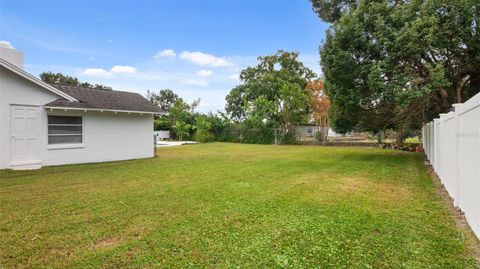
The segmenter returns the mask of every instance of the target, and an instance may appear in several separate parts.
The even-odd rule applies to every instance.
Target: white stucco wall
[[[45,128],[45,133],[44,146],[45,150],[42,155],[43,165],[57,165],[69,163],[83,163],[109,161],[154,157],[153,130],[153,116],[144,114],[134,114],[106,112],[77,112],[47,111],[47,114],[56,115],[62,115],[83,116],[83,147],[79,148],[63,149],[49,149],[47,142],[47,131]],[[45,120],[44,127],[47,123]]]
[[[134,114],[106,112],[81,111],[77,112],[55,111],[47,111],[41,107],[39,118],[39,140],[41,165],[56,165],[132,159],[154,157],[153,134],[153,116],[146,114]],[[0,66],[0,169],[9,168],[11,159],[10,152],[10,105],[23,105],[42,106],[60,97]],[[83,147],[77,148],[49,149],[48,142],[47,114],[82,116],[84,125]]]

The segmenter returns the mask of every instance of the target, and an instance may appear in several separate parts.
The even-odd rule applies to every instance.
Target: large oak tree
[[[314,8],[320,17],[334,23],[327,32],[326,39],[320,50],[322,66],[325,78],[325,87],[332,104],[330,116],[333,128],[341,132],[346,132],[356,128],[371,131],[393,128],[401,132],[406,130],[419,128],[422,123],[429,120],[450,109],[452,103],[463,102],[480,91],[480,2],[476,0],[427,0],[393,1],[384,0],[342,1],[312,0]],[[328,3],[335,5],[322,9],[322,4]]]

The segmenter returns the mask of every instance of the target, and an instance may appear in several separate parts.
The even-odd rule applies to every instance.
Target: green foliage
[[[214,141],[214,137],[212,133],[210,132],[211,128],[211,124],[206,116],[202,115],[195,117],[195,125],[191,128],[196,131],[195,136],[196,141],[204,143],[208,142],[212,142]]]
[[[156,93],[152,91],[148,91],[147,96],[151,101],[153,103],[158,106],[163,110],[164,114],[159,116],[155,116],[154,125],[155,130],[172,130],[171,134],[178,139],[182,140],[186,138],[190,138],[194,136],[194,129],[190,127],[195,126],[195,119],[198,115],[194,112],[200,102],[200,98],[190,103],[188,103],[182,98],[169,89],[164,89]],[[188,125],[188,129],[184,127]]]
[[[236,130],[236,126],[227,115],[221,112],[214,114],[210,112],[210,113],[206,115],[207,119],[211,126],[210,130],[213,136],[215,141],[226,142],[239,142],[238,137]]]
[[[448,0],[403,1],[338,1],[312,0],[313,5],[324,5],[331,3],[337,6],[347,5],[346,11],[333,18],[334,25],[327,31],[326,39],[320,50],[322,65],[325,77],[325,89],[331,101],[330,120],[332,127],[338,132],[343,133],[356,129],[367,131],[378,132],[389,129],[396,129],[400,135],[419,128],[422,123],[435,117],[440,113],[447,112],[452,104],[464,101],[480,91],[480,29],[479,18],[480,2],[473,0],[452,1]]]
[[[405,139],[405,143],[410,144],[419,144],[421,142],[418,136],[414,137],[409,137]]]
[[[430,268],[469,269],[478,268],[473,251],[469,251],[468,242],[476,242],[471,232],[461,232],[423,164],[423,155],[387,150],[357,148],[253,145],[225,143],[209,143],[189,146],[157,148],[159,157],[127,161],[46,167],[39,170],[18,171],[0,170],[1,210],[0,264],[5,268],[340,268]]]
[[[66,75],[61,74],[63,73],[55,73],[48,71],[40,74],[40,76],[41,80],[47,83],[54,84],[68,85],[72,86],[76,86],[93,89],[106,90],[111,90],[111,87],[106,86],[99,84],[91,84],[87,82],[80,82],[77,77],[73,77]]]
[[[172,124],[168,118],[164,116],[161,116],[154,119],[154,129],[155,131],[162,130],[169,130],[172,128]]]
[[[308,115],[308,97],[305,90],[309,80],[314,78],[315,74],[298,60],[298,53],[292,52],[287,52],[280,50],[275,54],[258,58],[259,64],[254,67],[248,67],[240,73],[240,78],[242,83],[231,90],[226,99],[227,100],[226,111],[231,115],[234,120],[241,121],[249,119],[253,122],[263,122],[267,127],[276,128],[288,129],[304,121]]]
[[[191,128],[191,125],[185,122],[179,120],[178,119],[172,127],[175,132],[176,135],[179,140],[182,141],[184,137],[189,135],[189,132]]]
[[[240,132],[239,136],[240,140],[239,142],[245,143],[260,144],[273,144],[275,141],[275,128],[265,123],[260,117],[256,116],[251,116],[243,121],[240,125]]]
[[[169,114],[171,109],[177,101],[181,99],[181,98],[170,89],[163,89],[156,93],[153,91],[147,91],[147,96],[150,101],[157,106],[161,108],[164,113]]]
[[[332,23],[340,19],[343,14],[347,13],[351,10],[355,8],[358,3],[358,0],[310,0],[314,11],[322,20],[327,22]]]

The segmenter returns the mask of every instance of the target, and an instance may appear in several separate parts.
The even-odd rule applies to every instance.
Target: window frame
[[[46,121],[46,142],[48,150],[60,149],[64,149],[85,148],[85,121],[84,116],[80,115],[75,115],[59,113],[48,113]],[[65,143],[49,144],[49,136],[78,136],[78,134],[49,134],[49,126],[81,126],[81,133],[82,143]],[[70,117],[81,117],[81,124],[49,124],[49,116]]]

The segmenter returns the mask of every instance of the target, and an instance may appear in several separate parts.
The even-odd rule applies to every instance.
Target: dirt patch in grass
[[[108,238],[104,238],[99,241],[93,245],[92,249],[95,250],[101,250],[117,246],[121,243],[121,239],[116,237],[110,237]]]
[[[431,165],[427,165],[428,171],[434,182],[436,188],[437,194],[441,197],[451,214],[456,224],[463,232],[470,251],[473,256],[476,260],[478,266],[480,267],[480,240],[476,237],[468,223],[463,212],[462,212],[460,208],[454,206],[453,200],[448,193],[437,174],[434,171]]]

